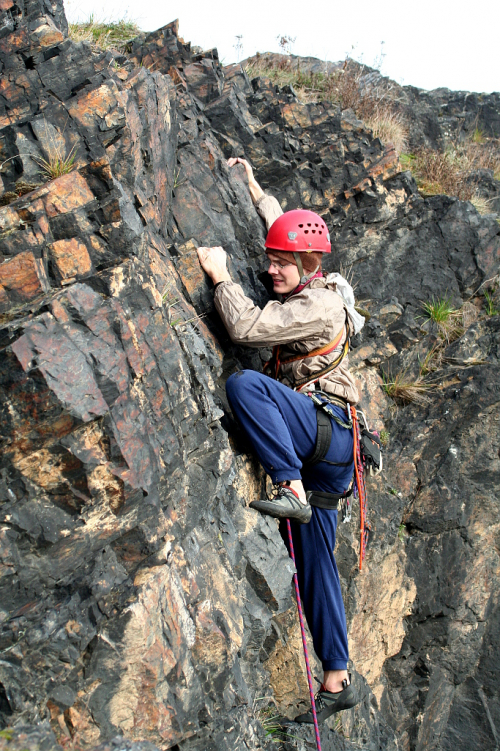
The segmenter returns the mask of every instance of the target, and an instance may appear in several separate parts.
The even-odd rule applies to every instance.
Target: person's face
[[[269,264],[268,273],[272,276],[274,291],[280,294],[286,294],[294,290],[300,284],[300,277],[298,269],[295,263],[287,263],[283,261],[283,258],[276,255],[271,252],[267,253]]]

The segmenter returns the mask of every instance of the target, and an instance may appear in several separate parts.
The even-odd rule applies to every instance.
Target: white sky
[[[371,66],[384,53],[381,72],[401,83],[429,89],[445,86],[451,89],[483,92],[500,91],[500,57],[499,52],[500,0],[416,0],[358,0],[351,2],[344,0],[292,0],[286,2],[273,0],[239,3],[235,0],[185,0],[178,2],[163,0],[65,0],[68,21],[86,20],[92,12],[96,19],[115,20],[126,17],[137,22],[142,29],[152,31],[177,18],[181,19],[179,33],[184,39],[204,48],[217,47],[224,64],[237,61],[236,36],[242,34],[240,60],[259,51],[279,51],[277,36],[286,35],[296,39],[291,52],[304,56],[311,55],[324,60],[339,61],[347,54]]]

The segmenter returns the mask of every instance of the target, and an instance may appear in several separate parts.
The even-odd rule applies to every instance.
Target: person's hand
[[[227,255],[222,247],[217,247],[209,248],[200,246],[197,250],[199,260],[203,269],[211,278],[214,284],[223,281],[232,281],[226,267],[227,259]]]
[[[236,157],[238,158],[230,158],[227,163],[230,168],[234,167],[235,165],[240,164],[244,167],[247,176],[251,197],[253,202],[256,203],[259,198],[264,194],[264,192],[254,177],[252,168],[248,161],[242,158]]]

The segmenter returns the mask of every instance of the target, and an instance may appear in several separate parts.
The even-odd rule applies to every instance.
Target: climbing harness
[[[264,364],[263,372],[270,375],[273,379],[278,380],[281,366],[292,362],[318,356],[330,354],[337,348],[346,329],[342,328],[336,338],[324,346],[303,354],[300,354],[282,359],[280,355],[280,345],[275,346],[270,360]],[[342,357],[337,359],[333,364],[328,366],[328,370],[324,372],[328,372],[338,365],[345,356],[342,351]],[[322,377],[315,373],[315,379]],[[309,379],[303,379],[304,384]],[[271,372],[267,373],[268,369]]]
[[[321,742],[317,717],[316,710],[312,677],[309,660],[304,622],[298,580],[292,535],[291,530],[290,520],[287,518],[287,528],[290,551],[290,555],[294,564],[295,572],[293,576],[300,626],[304,653],[309,691],[311,702],[312,714],[316,740],[317,750],[321,751]]]
[[[366,418],[362,410],[357,410],[342,399],[336,396],[317,391],[312,391],[307,394],[312,400],[316,408],[317,422],[318,426],[316,444],[312,455],[302,463],[307,466],[323,462],[338,466],[349,466],[352,462],[330,462],[325,459],[332,439],[332,428],[330,418],[336,421],[341,427],[353,430],[354,475],[355,480],[344,494],[338,494],[314,491],[308,494],[309,505],[330,509],[341,509],[343,522],[351,521],[351,507],[350,496],[354,494],[359,499],[360,511],[360,550],[359,567],[361,571],[371,525],[367,517],[367,498],[365,480],[365,473],[376,475],[382,470],[382,457],[380,449],[380,440],[377,434],[368,431]],[[345,421],[333,409],[334,405],[342,408],[349,415]]]
[[[271,359],[265,363],[263,370],[264,374],[269,375],[275,380],[279,379],[280,370],[282,365],[297,361],[306,359],[317,356],[321,356],[329,354],[337,349],[345,333],[345,340],[339,355],[335,360],[319,372],[315,373],[312,379],[308,376],[304,378],[295,381],[295,388],[299,393],[306,386],[314,384],[337,367],[348,354],[350,339],[350,326],[346,315],[346,323],[334,340],[321,347],[306,353],[284,358],[282,359],[280,355],[280,345],[276,345],[273,349]]]

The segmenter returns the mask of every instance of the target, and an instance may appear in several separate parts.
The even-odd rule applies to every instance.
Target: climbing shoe
[[[296,493],[291,488],[281,483],[273,499],[254,501],[250,503],[250,507],[259,511],[264,514],[277,518],[287,518],[298,522],[304,524],[310,521],[312,513],[312,509],[308,502],[305,506],[300,500]]]
[[[351,677],[349,674],[349,684],[346,679],[342,682],[343,690],[337,693],[333,693],[326,690],[322,684],[315,697],[315,705],[318,722],[323,722],[333,714],[343,710],[352,708],[360,702],[350,682]],[[294,721],[297,723],[302,723],[313,724],[312,709],[307,712],[297,716]]]

